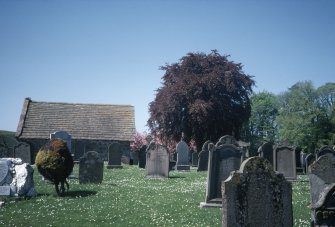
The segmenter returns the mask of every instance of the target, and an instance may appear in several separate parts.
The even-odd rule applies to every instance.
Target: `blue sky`
[[[244,65],[244,72],[253,76],[256,83],[255,92],[266,90],[278,94],[286,90],[298,81],[312,80],[316,88],[328,82],[335,82],[335,0],[294,0],[280,1],[270,0],[238,1],[172,0],[168,1],[158,0],[128,1],[124,0],[106,1],[81,0],[61,1],[34,1],[0,0],[0,130],[16,131],[25,96],[37,101],[114,104],[129,104],[135,106],[135,119],[137,131],[143,132],[148,118],[148,104],[155,98],[155,90],[161,86],[161,78],[165,72],[158,70],[160,66],[177,62],[189,52],[201,52],[208,53],[213,49],[217,49],[221,55],[231,54],[230,60]]]

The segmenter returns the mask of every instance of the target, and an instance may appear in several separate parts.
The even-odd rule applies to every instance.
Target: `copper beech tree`
[[[245,74],[242,69],[242,64],[233,62],[228,60],[229,55],[220,55],[216,50],[212,50],[208,55],[203,53],[189,53],[180,59],[178,63],[170,64],[160,67],[166,72],[162,78],[163,82],[161,87],[157,89],[155,100],[149,104],[149,114],[148,125],[153,135],[158,137],[167,143],[173,141],[180,141],[183,132],[184,138],[188,143],[190,139],[194,139],[198,150],[206,140],[217,141],[217,139],[226,134],[233,135],[238,138],[242,126],[250,117],[251,108],[249,96],[252,94],[252,87],[255,83],[251,76]]]

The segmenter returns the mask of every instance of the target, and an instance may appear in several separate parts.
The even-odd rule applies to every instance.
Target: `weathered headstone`
[[[0,195],[5,196],[20,196],[33,197],[38,195],[34,187],[33,175],[34,169],[27,163],[23,163],[20,158],[2,158],[0,161]]]
[[[197,167],[198,165],[199,154],[195,151],[192,153],[192,167]]]
[[[68,148],[71,153],[72,153],[72,136],[68,133],[65,131],[57,131],[55,132],[50,134],[50,139],[61,139],[66,142]]]
[[[83,157],[80,158],[79,167],[79,182],[80,184],[89,183],[101,183],[103,179],[103,166],[104,164],[102,159],[98,153],[94,151],[90,151],[85,153]]]
[[[169,154],[166,147],[162,145],[151,142],[147,148],[146,153],[146,177],[153,178],[165,178],[169,177]]]
[[[14,158],[21,158],[21,160],[25,163],[31,163],[31,153],[30,146],[29,144],[24,142],[19,142],[14,148]]]
[[[329,146],[325,146],[321,147],[317,153],[317,157],[316,157],[317,159],[323,155],[326,155],[333,159],[335,159],[335,151]]]
[[[335,224],[335,183],[334,183],[324,188],[319,197],[319,199],[317,203],[312,205],[311,207],[312,211],[312,221],[311,226],[325,226],[323,227],[334,226]]]
[[[183,171],[190,171],[189,158],[189,148],[187,144],[187,143],[182,140],[177,144],[176,149],[177,155],[176,170]]]
[[[208,169],[208,162],[209,152],[208,145],[212,142],[208,140],[203,144],[202,149],[198,156],[198,167],[197,171],[207,171]]]
[[[146,152],[147,146],[145,145],[143,145],[138,152],[138,162],[139,168],[145,168],[146,162]]]
[[[334,175],[335,167],[335,160],[326,155],[321,155],[314,163],[309,166],[308,171],[310,182],[311,197],[312,203],[311,205],[312,209],[312,221],[316,225],[320,225],[325,222],[328,222],[330,218],[334,219],[335,217],[334,209],[332,213],[327,212],[328,208],[335,208],[334,199],[334,194],[333,196],[335,181],[335,173]]]
[[[108,155],[108,163],[107,168],[110,169],[119,168],[123,168],[121,164],[121,160],[123,152],[123,147],[120,143],[116,142],[114,142],[109,146]]]
[[[273,171],[272,166],[266,159],[259,157],[253,157],[244,161],[238,171],[234,171],[226,181],[222,182],[222,226],[228,227],[233,226],[248,226],[253,227],[266,226],[277,226],[288,227],[293,226],[292,193],[292,186],[282,175]]]
[[[296,158],[294,150],[292,147],[284,146],[278,146],[275,148],[274,155],[274,170],[279,172],[283,174],[287,180],[296,180],[296,162],[295,158]]]
[[[328,185],[335,183],[335,161],[324,154],[323,156],[319,157],[314,163],[309,166],[308,173],[310,181],[312,200],[312,204],[314,204],[318,201],[320,193]]]
[[[222,205],[221,182],[225,180],[229,177],[231,171],[238,170],[241,164],[241,160],[242,150],[236,146],[236,140],[231,136],[224,136],[219,139],[216,145],[212,144],[209,145],[209,158],[206,195],[206,201],[200,203],[200,207],[221,207]]]
[[[265,142],[267,143],[263,143],[258,149],[259,158],[260,157],[267,159],[270,162],[272,166],[274,165],[273,154],[273,144],[269,142]]]

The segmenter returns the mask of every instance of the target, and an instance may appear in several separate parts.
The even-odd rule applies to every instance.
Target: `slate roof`
[[[47,139],[50,137],[50,133],[57,131],[66,131],[72,135],[72,139],[105,140],[128,141],[133,141],[133,137],[135,133],[134,106],[128,105],[116,105],[94,104],[57,103],[55,102],[41,102],[33,101],[29,98],[25,98],[23,107],[16,133],[16,137],[27,139]]]

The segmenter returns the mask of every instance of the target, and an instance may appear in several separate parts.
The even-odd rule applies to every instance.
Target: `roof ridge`
[[[87,105],[104,106],[121,106],[130,107],[134,107],[133,105],[129,104],[107,104],[103,103],[105,104],[93,103],[79,103],[63,102],[54,102],[44,101],[40,101],[30,100],[31,103],[38,103],[55,104],[72,105]]]

